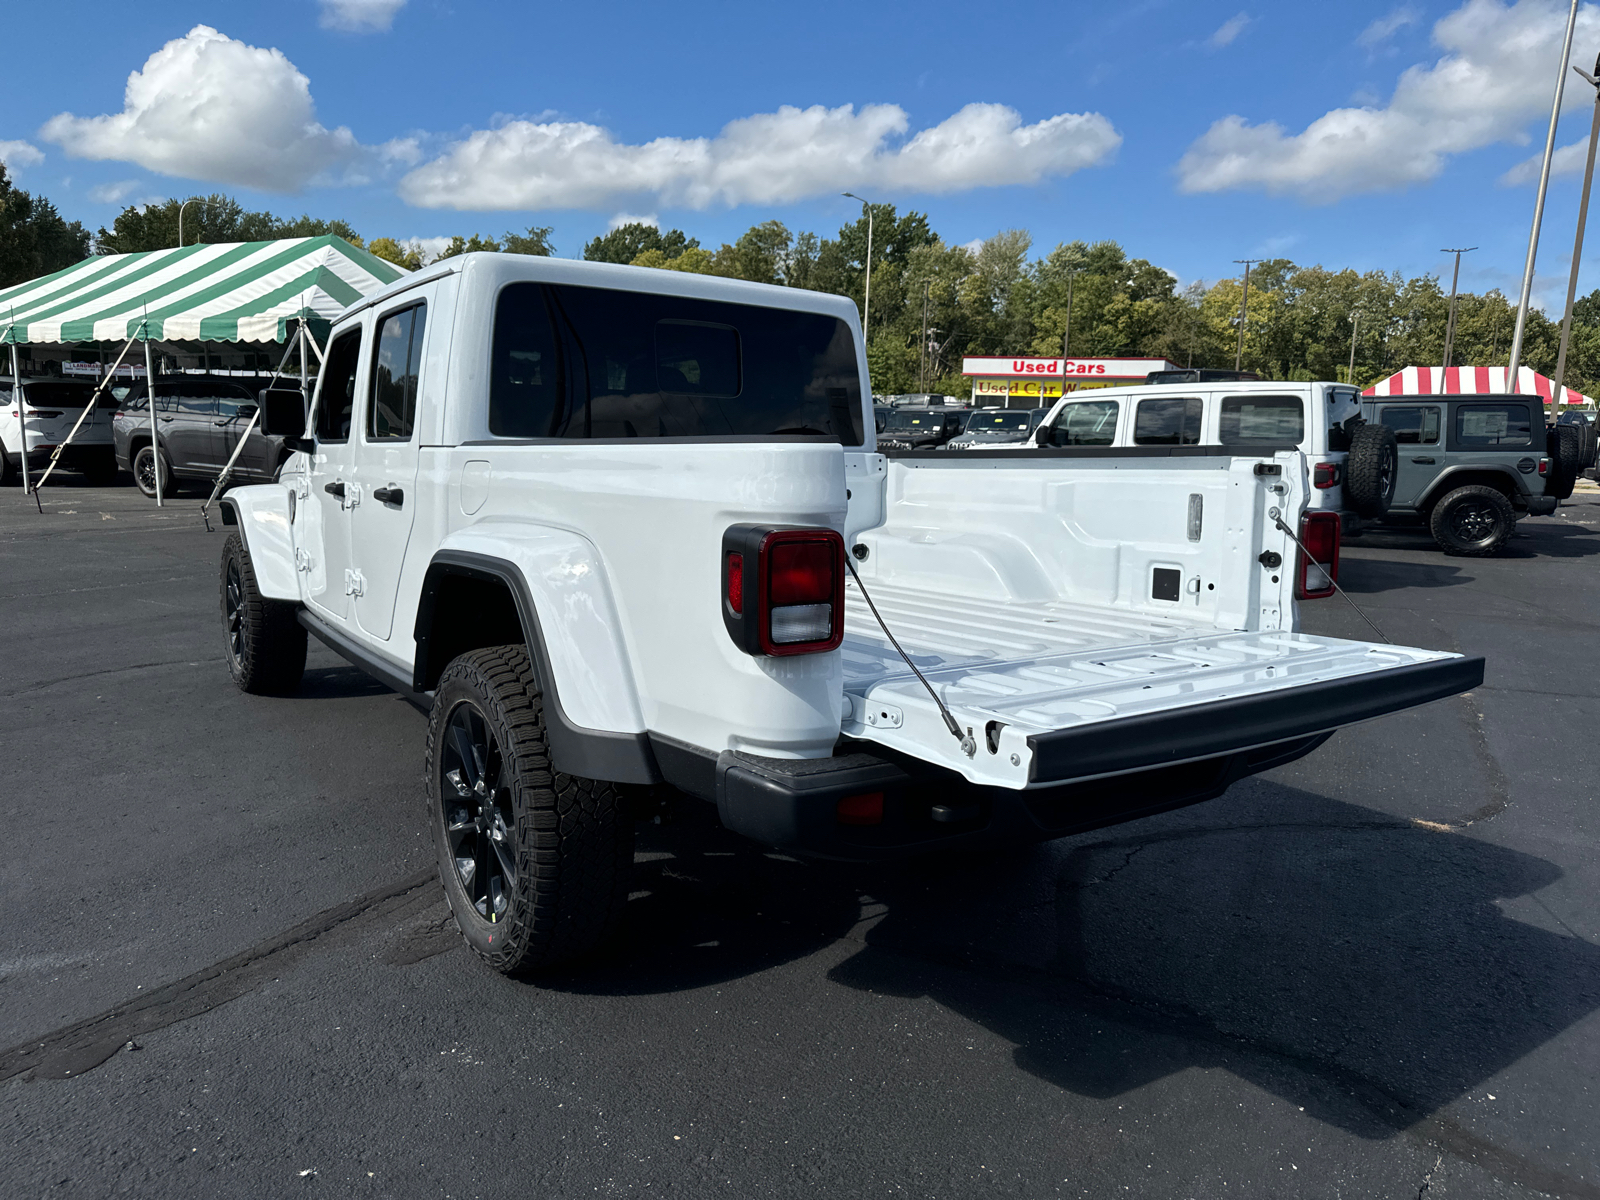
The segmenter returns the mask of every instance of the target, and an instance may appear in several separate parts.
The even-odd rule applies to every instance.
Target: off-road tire
[[[1547,437],[1547,449],[1551,463],[1544,494],[1563,501],[1571,496],[1580,471],[1583,457],[1583,433],[1578,427],[1570,425],[1558,425],[1549,429]]]
[[[144,496],[154,499],[157,494],[154,471],[158,469],[161,473],[161,496],[165,497],[174,494],[173,477],[169,461],[164,453],[159,453],[147,443],[140,446],[135,452],[132,459],[132,471],[136,485]]]
[[[219,592],[225,638],[225,656],[233,679],[240,689],[250,694],[277,695],[290,694],[297,690],[303,677],[307,651],[307,632],[296,620],[295,604],[264,598],[259,590],[250,559],[238,533],[227,536],[222,551]]]
[[[1399,465],[1398,447],[1395,435],[1389,427],[1377,424],[1362,424],[1351,434],[1350,447],[1345,469],[1344,492],[1345,505],[1363,519],[1373,519],[1383,516],[1388,510],[1393,500]]]
[[[1582,434],[1582,451],[1580,465],[1580,472],[1596,467],[1597,458],[1600,454],[1600,421],[1589,421],[1580,426],[1576,426]]]
[[[629,892],[635,820],[619,785],[560,773],[551,764],[539,684],[524,645],[505,645],[472,651],[451,661],[439,679],[430,716],[424,772],[425,799],[438,855],[441,880],[456,923],[470,947],[493,968],[508,975],[525,976],[580,957],[602,944],[618,925]],[[483,912],[463,878],[450,837],[468,837],[463,819],[482,816],[484,795],[492,796],[489,823],[499,814],[500,846],[508,850],[516,879],[506,880],[503,860],[484,873]],[[465,722],[480,716],[493,745],[482,767],[483,788],[463,792],[447,776],[450,761],[464,762],[451,723],[462,707]],[[505,911],[493,911],[492,871],[498,869],[507,904]],[[473,866],[473,890],[480,875]]]
[[[1515,528],[1515,514],[1509,499],[1497,489],[1482,485],[1467,485],[1451,491],[1435,504],[1429,518],[1429,526],[1434,539],[1448,556],[1488,557],[1498,551],[1510,537]]]

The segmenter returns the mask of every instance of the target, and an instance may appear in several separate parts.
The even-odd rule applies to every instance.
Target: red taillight
[[[1313,474],[1314,487],[1318,489],[1326,489],[1334,486],[1340,482],[1340,471],[1339,464],[1330,462],[1315,463]]]
[[[1541,458],[1538,463],[1538,474],[1545,477],[1548,473],[1550,459],[1546,458]]]
[[[1296,596],[1300,599],[1322,598],[1334,594],[1337,577],[1341,539],[1341,519],[1338,513],[1326,511],[1308,513],[1302,518],[1299,539],[1304,549],[1298,554],[1296,580]]]
[[[726,596],[728,605],[734,614],[743,615],[743,555],[732,551],[727,555],[726,566]]]
[[[783,528],[742,525],[729,528],[723,539],[723,620],[737,645],[751,655],[785,656],[829,651],[841,645],[845,573],[843,537],[831,529]],[[746,562],[754,567],[750,603],[746,604]]]

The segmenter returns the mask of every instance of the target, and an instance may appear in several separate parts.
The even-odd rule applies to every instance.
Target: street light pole
[[[1477,247],[1468,248],[1443,248],[1441,252],[1454,254],[1455,258],[1443,351],[1439,391],[1443,392],[1443,378],[1451,363],[1455,322],[1460,260],[1462,254],[1476,249]]]
[[[1353,386],[1353,374],[1360,310],[1354,310],[1351,315],[1352,331],[1349,365],[1347,371],[1347,383]]]
[[[1516,389],[1527,315],[1530,303],[1542,217],[1548,186],[1567,69],[1569,64],[1579,0],[1572,0],[1557,77],[1533,220],[1506,379],[1507,394]]]
[[[856,199],[861,202],[866,213],[869,223],[865,281],[865,290],[863,312],[863,336],[866,340],[870,313],[870,283],[872,259],[873,231],[873,216],[871,203],[854,194],[846,192],[843,196]]]
[[[926,393],[926,365],[928,345],[928,312],[929,294],[932,278],[924,280],[922,312],[922,329],[919,347],[919,391]]]
[[[1246,327],[1250,266],[1262,260],[1232,260],[1237,264],[1244,264],[1243,287],[1239,325],[1239,331],[1236,354],[1236,371],[1242,370],[1242,354]]]
[[[178,217],[178,247],[180,248],[184,245],[183,230],[183,213],[188,204],[195,202],[196,198],[192,197],[183,202],[180,206]]]
[[[1594,75],[1575,65],[1574,70],[1596,89],[1596,100],[1589,143],[1585,173],[1577,219],[1576,234],[1561,332],[1558,362],[1554,379],[1553,405],[1559,406],[1563,396],[1562,390],[1569,343],[1575,297],[1597,148],[1600,143],[1600,57],[1597,57]]]
[[[1063,359],[1070,357],[1070,329],[1073,301],[1073,286],[1075,274],[1075,269],[1069,268],[1067,278],[1067,299],[1066,316],[1063,340]]]

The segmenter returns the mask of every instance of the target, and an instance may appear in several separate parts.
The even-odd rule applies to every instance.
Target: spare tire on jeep
[[[1571,496],[1580,471],[1583,457],[1583,433],[1578,427],[1571,425],[1556,425],[1549,428],[1547,434],[1547,449],[1551,463],[1543,494],[1563,501]]]
[[[1367,423],[1357,426],[1351,436],[1349,453],[1345,471],[1344,492],[1346,506],[1363,518],[1379,518],[1387,512],[1393,500],[1398,472],[1398,448],[1395,434],[1388,426]]]

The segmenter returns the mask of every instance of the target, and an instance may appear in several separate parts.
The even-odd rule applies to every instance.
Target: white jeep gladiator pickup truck
[[[627,896],[635,814],[646,788],[665,785],[715,803],[726,826],[777,847],[856,860],[1066,834],[1216,797],[1237,779],[1308,754],[1340,726],[1456,693],[1482,681],[1482,659],[1298,633],[1296,598],[1330,593],[1337,566],[1338,516],[1307,510],[1307,460],[1293,448],[1258,455],[1218,446],[1028,450],[1005,456],[933,454],[892,461],[876,454],[867,370],[854,303],[835,296],[676,273],[520,256],[468,254],[411,275],[349,309],[333,327],[309,418],[297,392],[264,394],[265,429],[299,448],[278,484],[242,487],[225,495],[221,593],[230,671],[246,692],[292,691],[303,673],[307,632],[430,711],[425,760],[426,799],[446,893],[467,942],[501,971],[537,969],[585,951],[609,930]]]

